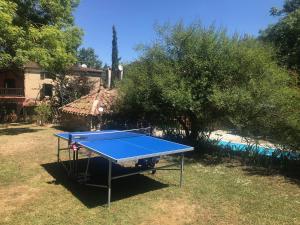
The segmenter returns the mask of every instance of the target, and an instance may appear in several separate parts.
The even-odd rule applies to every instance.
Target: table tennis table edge
[[[170,151],[166,151],[157,153],[143,155],[131,157],[125,158],[117,159],[113,157],[105,155],[106,154],[99,153],[99,151],[85,145],[81,143],[79,143],[79,145],[95,153],[100,155],[101,156],[107,156],[103,158],[112,160],[114,163],[118,163],[123,162],[136,160],[149,158],[154,157],[169,155],[174,154],[182,153],[190,151],[193,151],[194,149],[193,147],[182,149],[174,150]]]
[[[142,159],[154,157],[163,156],[169,155],[182,153],[195,150],[194,149],[194,147],[192,147],[181,149],[174,150],[170,151],[166,151],[157,153],[143,155],[125,158],[117,159],[115,158],[99,152],[99,151],[90,147],[79,142],[78,144],[83,147],[106,159],[108,160],[112,160],[112,162],[117,163]],[[68,140],[68,138],[65,138],[56,134],[54,135],[58,137],[59,138],[61,138],[65,140]],[[161,139],[168,142],[172,142],[167,140]]]
[[[81,144],[78,144],[81,146],[92,152],[93,152],[101,157],[106,159],[115,163],[117,163],[117,160],[112,157],[109,156],[104,154],[98,153],[100,152],[89,147],[85,146]],[[59,135],[60,134],[55,134],[55,136],[57,136],[59,138],[63,139],[67,141],[69,141],[69,139]]]

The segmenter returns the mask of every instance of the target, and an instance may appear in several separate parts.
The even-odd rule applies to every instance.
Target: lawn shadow
[[[224,165],[228,168],[241,168],[245,173],[245,175],[252,176],[266,176],[264,177],[280,176],[284,177],[285,181],[289,183],[298,185],[300,188],[300,171],[299,162],[296,162],[292,165],[290,167],[282,168],[276,164],[270,164],[272,163],[265,164],[257,162],[247,161],[246,162],[244,158],[236,156],[225,156],[205,154],[203,155],[192,154],[188,159],[190,163],[199,162],[206,166],[211,166]]]
[[[0,129],[0,135],[16,135],[26,133],[31,133],[40,131],[41,129],[36,128],[34,129],[27,127],[9,127],[11,128]]]
[[[89,208],[93,208],[99,206],[105,206],[107,203],[107,189],[83,185],[72,179],[68,176],[62,166],[56,162],[44,164],[40,165],[55,179],[52,182],[46,182],[50,185],[63,185],[68,190],[86,206]],[[113,202],[148,192],[168,187],[170,184],[164,184],[160,182],[143,175],[139,174],[114,180],[112,180],[112,190],[111,201]],[[98,157],[92,159],[90,170],[91,179],[89,183],[104,185],[107,185],[107,171],[108,165],[107,160]],[[128,173],[129,171],[133,172],[134,168],[125,168],[117,164],[113,164],[112,171],[112,176]],[[86,164],[86,159],[81,159],[79,163],[80,172]]]
[[[300,170],[290,171],[282,171],[270,168],[261,167],[255,166],[246,166],[248,167],[244,167],[243,170],[249,176],[258,176],[256,175],[263,176],[283,176],[286,182],[293,184],[295,184],[300,187]]]
[[[79,132],[90,131],[89,129],[85,128],[86,129],[82,128],[83,129],[76,128],[72,128],[68,127],[58,124],[54,124],[50,127],[58,131],[63,132]]]
[[[286,158],[282,159],[275,157],[277,156],[271,157],[257,154],[253,155],[248,152],[239,152],[221,148],[214,142],[201,141],[194,143],[189,143],[187,139],[186,139],[181,136],[171,135],[167,135],[163,138],[180,143],[190,145],[195,147],[195,151],[187,152],[185,154],[185,164],[201,163],[206,166],[211,166],[224,165],[228,168],[240,167],[244,171],[246,175],[252,176],[256,175],[261,176],[282,176],[289,183],[295,184],[300,186],[300,159],[296,160],[290,160]],[[179,157],[173,159],[178,162]]]

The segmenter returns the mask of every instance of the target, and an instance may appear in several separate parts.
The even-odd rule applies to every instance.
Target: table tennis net
[[[69,136],[69,140],[72,142],[86,141],[103,140],[109,140],[134,137],[149,135],[151,134],[151,129],[152,128],[148,127],[146,128],[142,128],[129,130],[117,131],[100,131],[81,133],[70,133]]]

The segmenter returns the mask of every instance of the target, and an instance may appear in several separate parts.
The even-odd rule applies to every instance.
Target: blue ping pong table
[[[76,174],[76,170],[78,158],[78,153],[81,148],[83,148],[93,153],[108,160],[108,180],[107,185],[96,185],[90,184],[91,186],[95,186],[108,189],[108,207],[110,206],[111,198],[111,181],[119,178],[137,174],[161,169],[166,170],[179,164],[180,168],[176,169],[180,171],[180,188],[182,185],[184,158],[184,153],[195,149],[193,147],[169,141],[159,138],[151,136],[148,132],[141,132],[141,129],[134,129],[132,130],[127,130],[123,131],[115,130],[108,130],[88,132],[68,132],[56,134],[58,138],[57,155],[57,159],[58,163],[65,163],[60,158],[60,152],[68,149],[70,158],[70,165],[67,174],[72,175]],[[146,168],[130,173],[124,174],[117,176],[112,176],[112,163],[117,163],[115,164],[136,160],[154,159],[163,156],[173,154],[181,154],[181,159],[179,163],[157,167]],[[68,148],[61,148],[60,139],[68,141]]]

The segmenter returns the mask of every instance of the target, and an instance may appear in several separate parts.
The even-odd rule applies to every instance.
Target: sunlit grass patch
[[[0,135],[0,142],[5,141],[5,146],[0,154],[0,224],[159,224],[300,224],[300,193],[299,182],[279,174],[263,173],[264,168],[260,168],[245,166],[238,161],[226,160],[216,160],[212,157],[186,157],[184,175],[184,184],[182,188],[178,188],[179,178],[179,171],[158,171],[154,176],[149,174],[134,176],[114,181],[112,185],[112,203],[110,211],[105,207],[107,191],[81,185],[69,179],[62,168],[56,164],[56,139],[53,134],[61,131],[46,127],[40,128],[34,126],[28,129],[40,129],[35,132],[27,132],[16,135]],[[30,127],[30,125],[23,125],[19,127]]]

